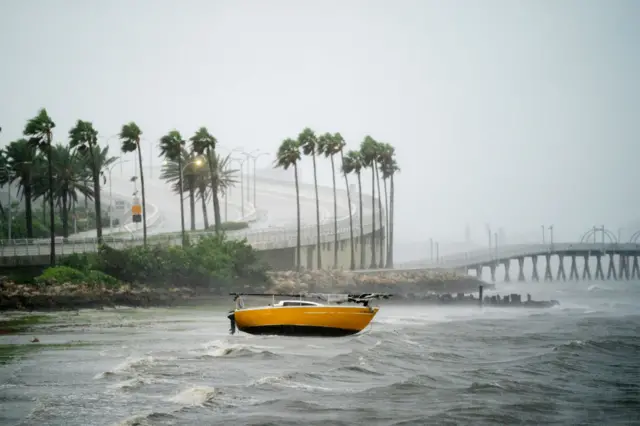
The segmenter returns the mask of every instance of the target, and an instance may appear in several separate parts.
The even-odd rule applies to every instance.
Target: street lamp
[[[108,169],[109,183],[109,212],[110,224],[109,228],[110,230],[110,234],[114,233],[113,232],[113,219],[112,206],[113,202],[112,189],[112,170],[116,165],[120,165],[122,171],[122,164],[131,161],[129,160],[121,160],[111,165]]]
[[[550,244],[553,245],[553,233],[554,225],[550,225],[549,227],[550,237]]]
[[[256,189],[257,185],[256,170],[257,159],[262,156],[265,155],[270,155],[266,152],[259,152],[259,150],[255,149],[257,150],[252,151],[252,153],[243,153],[248,157],[249,157],[254,160],[253,161],[253,201],[254,209],[257,205],[257,194]],[[254,155],[253,152],[257,152],[258,151],[258,153]]]
[[[181,227],[182,245],[184,246],[186,238],[185,231],[184,210],[183,187],[183,174],[185,169],[192,164],[199,168],[203,163],[202,159],[199,157],[194,160],[189,162],[182,167],[180,171],[180,207],[181,223]]]
[[[12,208],[11,187],[12,179],[11,172],[8,167],[4,166],[2,170],[5,174],[7,179],[8,201],[8,227],[7,231],[8,231],[7,235],[9,240],[13,239],[12,238]],[[30,161],[21,162],[13,163],[13,167],[20,165],[29,164],[33,163]]]
[[[239,163],[240,164],[241,192],[241,213],[243,219],[244,217],[244,177],[243,179],[244,170],[243,166],[245,161],[244,159],[236,158],[230,158],[231,161],[235,161]]]

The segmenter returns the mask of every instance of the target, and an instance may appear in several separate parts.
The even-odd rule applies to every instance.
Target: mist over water
[[[205,307],[174,309],[124,309],[53,314],[57,320],[28,335],[1,336],[0,344],[27,345],[33,333],[40,338],[39,350],[26,351],[0,366],[0,424],[39,425],[74,425],[277,424],[281,425],[318,424],[631,424],[640,422],[640,282],[609,282],[497,283],[497,293],[530,292],[535,299],[558,299],[562,305],[550,309],[484,308],[441,308],[387,301],[370,327],[360,335],[335,339],[229,335],[225,313],[232,303],[225,299]]]

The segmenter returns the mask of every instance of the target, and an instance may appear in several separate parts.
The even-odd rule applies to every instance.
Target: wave
[[[143,357],[129,357],[124,361],[112,369],[104,372],[99,373],[93,377],[96,379],[102,379],[116,375],[120,373],[131,372],[139,369],[143,367],[149,366],[158,361],[152,356],[145,356]]]
[[[178,419],[171,414],[158,412],[151,412],[147,414],[138,414],[134,415],[116,423],[113,423],[112,426],[151,426],[157,424],[158,421],[168,421],[172,423]]]
[[[194,406],[203,406],[209,404],[214,401],[221,392],[212,387],[204,386],[195,386],[183,390],[172,397],[168,399],[168,401],[182,405],[183,407]]]

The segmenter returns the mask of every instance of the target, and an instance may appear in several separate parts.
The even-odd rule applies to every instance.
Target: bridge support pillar
[[[495,277],[496,267],[496,263],[494,263],[490,265],[491,280],[495,283],[496,279]]]
[[[546,262],[544,280],[547,281],[553,281],[553,276],[551,271],[550,258],[551,258],[550,254],[546,254],[545,256]]]
[[[483,270],[483,266],[482,265],[478,265],[476,268],[476,277],[480,279],[482,279]]]
[[[588,255],[590,254],[584,255],[584,267],[582,277],[583,280],[591,280],[591,275],[589,263],[590,255]]]
[[[619,257],[619,278],[622,280],[629,280],[630,275],[629,272],[629,258],[630,257],[625,254],[620,254]]]
[[[576,261],[576,256],[572,254],[571,259],[570,278],[568,279],[577,281],[579,280],[579,276]]]
[[[506,282],[510,282],[510,277],[509,273],[510,269],[510,259],[508,259],[503,262],[505,272],[504,281]]]
[[[598,280],[604,280],[604,276],[602,266],[602,257],[600,253],[596,254],[596,260],[597,262],[596,266],[595,279]]]
[[[519,257],[518,260],[519,267],[518,280],[519,282],[523,282],[525,281],[524,270],[524,257]]]
[[[607,276],[607,280],[609,280],[613,277],[613,280],[617,280],[616,268],[615,266],[614,257],[613,253],[609,253],[609,264]]]
[[[633,266],[631,272],[631,278],[632,280],[636,279],[640,279],[640,267],[638,259],[638,256],[633,255]]]
[[[532,280],[537,282],[538,280],[539,282],[539,277],[537,267],[537,263],[538,257],[535,255],[531,257],[532,261],[533,269],[532,276]]]
[[[566,281],[566,276],[564,268],[564,256],[563,254],[559,254],[559,264],[557,273],[556,277],[556,281],[562,279],[562,281]]]

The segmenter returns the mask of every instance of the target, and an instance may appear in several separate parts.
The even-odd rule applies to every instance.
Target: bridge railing
[[[291,247],[295,247],[297,239],[297,229],[286,227],[251,230],[241,230],[225,232],[226,236],[231,239],[246,239],[256,250],[264,250]],[[0,257],[33,256],[42,256],[50,254],[50,240],[46,238],[31,239],[0,240]],[[61,237],[56,237],[56,253],[62,255],[78,253],[94,252],[98,250],[98,238],[70,238],[66,240]],[[135,246],[144,244],[142,237],[121,237],[105,235],[102,241],[114,248],[122,248]],[[148,235],[148,243],[154,245],[178,245],[182,243],[181,233]],[[317,244],[317,229],[315,224],[301,227],[300,237],[302,246]],[[320,243],[334,243],[334,222],[321,223],[320,230]],[[338,221],[338,240],[342,241],[350,239],[350,221],[348,216]],[[189,233],[189,239],[194,242],[204,237],[216,235],[214,231],[195,233]],[[372,230],[371,214],[363,215],[363,226],[365,235],[369,234]],[[353,231],[355,239],[360,236],[359,215],[353,215]],[[381,228],[378,214],[376,214],[376,231]],[[383,224],[386,219],[383,213]]]
[[[444,267],[454,267],[495,262],[522,257],[577,251],[582,252],[588,252],[605,254],[614,252],[629,251],[640,251],[640,244],[635,243],[554,243],[552,244],[521,244],[504,246],[497,251],[493,249],[478,250],[450,255],[442,256],[437,260],[425,262],[426,265],[438,265]]]

